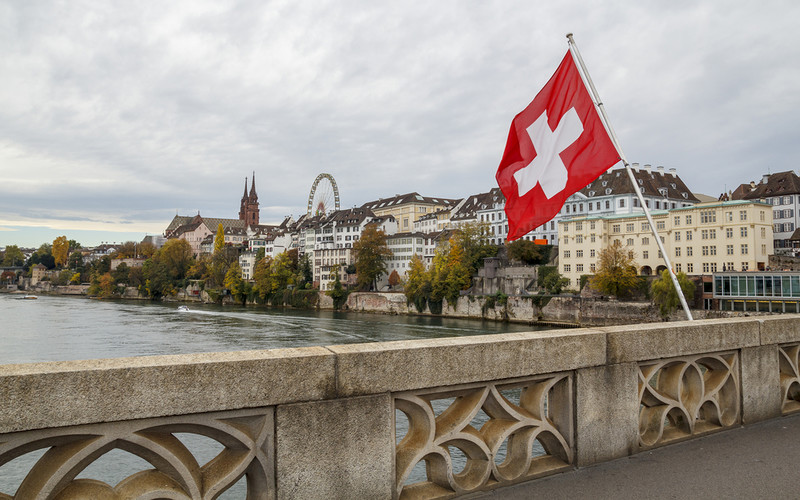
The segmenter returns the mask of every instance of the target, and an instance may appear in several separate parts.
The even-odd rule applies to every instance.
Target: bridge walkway
[[[756,499],[800,499],[800,413],[726,431],[637,454],[633,456],[571,471],[535,481],[499,489],[467,498],[484,500],[561,499],[589,498],[598,500],[627,498],[646,499],[684,499],[707,498]]]

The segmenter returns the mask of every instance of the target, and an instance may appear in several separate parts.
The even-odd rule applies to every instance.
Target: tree
[[[84,266],[84,261],[82,253],[79,251],[73,251],[70,255],[68,262],[68,266],[70,269],[82,271]]]
[[[376,225],[372,224],[365,227],[359,240],[354,243],[353,248],[355,255],[355,260],[357,279],[360,289],[369,289],[376,286],[376,279],[387,270],[386,263],[386,259],[390,258],[392,254],[386,243],[386,235],[382,230],[378,230]]]
[[[629,294],[637,284],[637,276],[635,254],[632,250],[626,250],[619,241],[615,240],[612,244],[599,252],[597,271],[590,281],[593,287],[601,293],[619,297]]]
[[[342,306],[345,302],[349,293],[343,287],[341,283],[340,277],[338,271],[335,276],[333,288],[325,293],[332,298],[335,311],[336,310],[340,310]]]
[[[454,240],[458,241],[464,252],[464,261],[469,270],[470,274],[476,273],[478,269],[483,268],[483,259],[489,257],[493,257],[497,255],[499,247],[488,242],[487,236],[489,235],[489,224],[485,222],[474,222],[465,224],[455,231]]]
[[[659,278],[652,283],[651,287],[651,291],[653,302],[659,306],[661,316],[666,319],[680,304],[680,300],[668,270],[664,269]],[[695,284],[689,279],[685,273],[681,272],[676,275],[680,287],[685,297],[688,300],[694,297],[695,289]]]
[[[2,261],[2,265],[7,267],[11,267],[20,266],[24,263],[25,259],[24,255],[20,249],[17,245],[8,245],[6,247],[4,256]]]
[[[52,253],[54,260],[56,266],[63,266],[67,261],[69,254],[69,243],[66,237],[62,235],[58,237],[53,241],[52,248]]]
[[[430,280],[424,264],[420,256],[414,253],[410,261],[408,275],[404,289],[408,304],[413,303],[420,314],[424,309],[428,298],[430,294]]]
[[[227,271],[224,281],[224,285],[228,289],[235,300],[240,301],[243,306],[246,302],[248,293],[245,286],[245,282],[242,277],[241,269],[238,262],[234,262]]]
[[[393,288],[397,286],[400,282],[400,277],[396,270],[392,270],[392,271],[389,275],[388,280],[388,284]]]
[[[539,245],[531,241],[519,239],[508,243],[506,246],[509,259],[519,261],[529,265],[543,265],[549,262],[552,245]]]
[[[215,255],[219,253],[223,250],[224,246],[224,229],[222,223],[219,223],[215,236],[214,241],[214,253]]]
[[[170,278],[176,281],[184,279],[193,262],[193,253],[190,245],[186,240],[180,239],[170,239],[165,244],[153,257],[156,258],[165,265]]]

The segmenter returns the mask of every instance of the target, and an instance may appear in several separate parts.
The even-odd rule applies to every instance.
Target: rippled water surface
[[[35,300],[20,300],[18,295],[0,294],[0,364],[207,352],[214,352],[418,339],[491,334],[536,329],[532,326],[485,321],[322,311],[302,311],[233,306],[189,305],[189,312],[180,312],[177,305],[137,301],[105,301],[71,297],[42,296]],[[136,471],[151,467],[144,460],[119,450],[113,450],[83,471],[78,477],[98,479],[112,485]],[[41,456],[43,449],[13,460],[0,468],[0,492],[12,495],[33,463]],[[221,447],[211,440],[198,440],[196,435],[183,437],[183,441],[203,463],[220,451]],[[245,498],[244,485],[241,481],[221,498]],[[407,423],[398,421],[398,436],[407,433]],[[421,468],[411,480],[423,480],[425,471]],[[456,463],[464,462],[460,457],[454,457]]]

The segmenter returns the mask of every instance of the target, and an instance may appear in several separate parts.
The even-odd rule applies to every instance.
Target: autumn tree
[[[55,266],[63,266],[67,261],[69,254],[69,242],[66,236],[62,236],[57,237],[53,242],[52,247],[52,255],[54,260]]]
[[[248,294],[245,284],[245,282],[242,277],[242,272],[238,262],[234,262],[227,271],[224,281],[225,288],[229,290],[232,297],[244,305],[246,302]]]
[[[369,289],[376,286],[376,279],[387,271],[386,260],[392,256],[392,252],[387,246],[385,233],[381,230],[377,229],[376,225],[370,224],[363,230],[359,240],[354,243],[353,248],[355,255],[355,262],[358,286],[362,289]]]
[[[253,289],[257,292],[262,299],[269,300],[275,297],[289,286],[295,284],[296,274],[291,267],[291,258],[287,252],[283,252],[273,259],[267,257],[257,262],[254,271],[253,276],[255,284]]]
[[[400,277],[397,271],[398,270],[392,270],[392,271],[389,275],[388,280],[388,284],[393,288],[397,286],[401,282]]]
[[[422,259],[419,255],[414,254],[411,259],[409,265],[409,269],[404,289],[408,304],[413,303],[419,312],[423,312],[428,297],[430,293],[430,279]]]
[[[651,291],[653,302],[658,305],[662,318],[666,318],[681,305],[680,299],[668,270],[664,269],[659,278],[652,283],[651,287]],[[684,296],[688,300],[694,297],[695,289],[695,284],[689,279],[685,273],[679,272],[676,277]]]
[[[598,255],[598,263],[596,273],[590,280],[592,287],[604,294],[620,297],[628,295],[637,285],[637,274],[635,258],[635,253],[631,250],[626,250],[619,240],[615,240],[611,245],[601,250]]]
[[[464,252],[463,256],[464,262],[469,270],[470,274],[476,273],[478,269],[483,268],[483,258],[495,257],[499,251],[499,247],[493,244],[489,243],[488,238],[490,225],[485,222],[471,222],[463,225],[455,231],[453,237],[460,245]]]

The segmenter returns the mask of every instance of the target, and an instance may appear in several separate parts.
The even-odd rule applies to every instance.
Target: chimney
[[[637,173],[639,170],[639,164],[638,162],[634,162],[633,164],[632,162],[632,167]]]
[[[650,173],[651,173],[651,164],[645,164],[644,166],[645,172]]]
[[[657,170],[659,174],[664,175],[664,167],[662,166],[657,166]]]
[[[769,173],[763,175],[761,183],[765,184],[768,182],[770,175]]]
[[[676,167],[675,169],[674,167],[669,169],[669,173],[674,177],[676,177]]]

